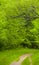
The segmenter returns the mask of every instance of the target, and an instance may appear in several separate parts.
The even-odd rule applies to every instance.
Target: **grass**
[[[32,57],[31,55],[32,65],[39,65],[39,50],[35,50],[33,53]],[[30,62],[28,57],[27,59],[25,59],[22,63],[22,65],[30,65]]]
[[[39,65],[39,51],[34,54],[33,55],[32,57],[33,65]]]
[[[27,57],[22,63],[22,65],[30,65],[29,59]]]
[[[27,52],[26,49],[16,49],[14,50],[8,50],[0,52],[0,65],[8,65],[15,60],[18,60],[19,56],[26,53],[30,53],[30,50],[27,49]]]
[[[34,53],[32,50],[33,54],[31,57],[32,61],[32,65],[39,65],[39,50],[35,50]],[[25,59],[22,63],[22,65],[30,65],[29,58]]]
[[[0,51],[0,65],[10,65],[10,63],[16,60],[16,61],[19,60],[19,56],[20,56],[27,53],[32,53],[33,54],[32,58],[33,62],[33,65],[39,65],[39,50],[32,49],[28,49],[24,48],[26,49],[22,48],[20,49],[16,49],[3,51]],[[28,62],[28,59],[27,59],[22,63],[26,64],[27,61]],[[28,65],[30,64],[27,64]]]

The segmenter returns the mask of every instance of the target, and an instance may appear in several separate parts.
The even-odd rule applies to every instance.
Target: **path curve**
[[[12,62],[10,65],[22,65],[20,64],[24,61],[22,60],[25,60],[28,56],[29,58],[30,65],[32,65],[32,61],[30,57],[32,54],[25,54],[19,57],[19,61]]]

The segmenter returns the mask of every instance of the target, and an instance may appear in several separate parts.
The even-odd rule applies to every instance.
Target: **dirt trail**
[[[9,65],[22,65],[20,64],[24,61],[22,60],[25,60],[28,56],[29,58],[30,65],[32,65],[32,61],[30,56],[33,54],[25,54],[19,57],[19,61],[13,62]]]

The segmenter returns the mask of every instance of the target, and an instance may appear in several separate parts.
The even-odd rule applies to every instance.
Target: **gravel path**
[[[22,60],[25,60],[28,56],[29,58],[30,65],[32,65],[32,61],[30,56],[33,54],[25,54],[19,57],[19,61],[13,62],[9,65],[22,65],[20,64],[24,61]]]

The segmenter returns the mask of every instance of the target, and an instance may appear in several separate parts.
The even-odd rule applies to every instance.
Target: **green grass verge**
[[[31,57],[32,61],[32,65],[39,65],[39,50],[35,50],[34,53],[32,50],[33,53]],[[30,62],[28,57],[27,59],[25,59],[22,63],[22,65],[30,65]]]
[[[34,54],[32,56],[33,65],[39,65],[39,51]]]
[[[39,65],[39,58],[38,60],[39,56],[39,50],[32,49],[28,49],[24,48],[26,49],[23,48],[19,49],[21,48],[17,49],[9,50],[4,51],[0,51],[0,65],[11,65],[9,64],[16,60],[19,60],[19,56],[20,56],[27,53],[32,53],[33,54],[32,58],[33,62],[33,65],[37,65],[36,64]],[[28,61],[29,60],[25,61],[28,62]],[[35,63],[35,62],[36,62],[37,63]]]
[[[22,65],[30,65],[29,59],[27,57],[22,63]]]

